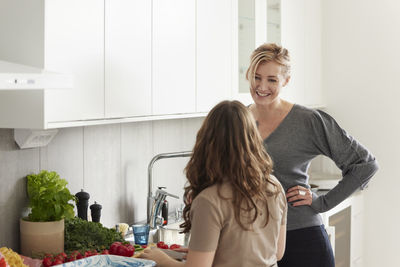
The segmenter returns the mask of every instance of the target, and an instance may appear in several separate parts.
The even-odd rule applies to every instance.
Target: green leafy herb
[[[65,220],[65,234],[64,249],[67,254],[75,250],[82,252],[95,249],[99,252],[104,249],[109,249],[112,243],[118,241],[123,243],[124,240],[119,232],[114,229],[110,229],[105,227],[100,223],[87,221],[77,217],[71,219]]]
[[[31,208],[31,212],[28,216],[28,221],[38,221],[43,222],[60,220],[64,218],[70,218],[74,217],[74,206],[68,202],[71,201],[76,201],[76,197],[72,195],[66,186],[68,184],[66,180],[61,178],[57,173],[53,171],[51,172],[44,170],[37,174],[32,174],[27,176],[27,191],[29,199],[29,205]]]

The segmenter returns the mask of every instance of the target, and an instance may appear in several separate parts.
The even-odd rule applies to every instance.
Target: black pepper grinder
[[[88,201],[90,197],[89,193],[83,191],[83,189],[81,189],[81,191],[75,194],[78,200],[77,203],[78,217],[82,219],[87,220],[88,205]]]
[[[95,222],[100,222],[101,212],[102,206],[95,201],[95,203],[90,206],[91,212],[92,221]]]

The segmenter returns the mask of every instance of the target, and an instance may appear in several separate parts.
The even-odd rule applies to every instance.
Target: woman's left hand
[[[146,248],[143,252],[139,257],[142,258],[152,260],[156,262],[157,264],[157,266],[173,266],[178,262],[173,259],[160,249],[156,248]]]
[[[311,190],[307,188],[298,185],[288,189],[286,195],[288,202],[292,204],[292,206],[311,205],[312,203],[312,198],[313,198]]]

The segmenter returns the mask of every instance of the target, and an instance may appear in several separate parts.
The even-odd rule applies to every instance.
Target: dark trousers
[[[333,267],[335,266],[332,248],[324,226],[318,226],[288,231],[287,230],[286,249],[283,258],[278,263],[278,267]]]

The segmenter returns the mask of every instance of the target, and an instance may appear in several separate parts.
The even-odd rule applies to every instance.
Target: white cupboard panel
[[[281,5],[282,33],[281,31],[282,42],[282,46],[288,49],[291,59],[291,79],[288,85],[282,89],[282,98],[295,103],[304,104],[305,71],[305,51],[304,53],[305,45],[305,7],[304,0],[282,0]]]
[[[126,117],[146,115],[151,115],[151,5],[151,1],[133,0],[106,0],[105,37],[105,118]]]
[[[222,100],[230,98],[232,83],[232,49],[233,45],[232,30],[232,4],[231,0],[203,0],[197,2],[197,112],[207,112],[217,103]]]
[[[305,25],[308,25],[305,28],[305,68],[305,81],[304,104],[310,106],[314,106],[318,104],[323,104],[322,85],[322,45],[321,36],[322,32],[321,27],[322,22],[321,15],[321,0],[305,0]]]
[[[104,117],[104,2],[96,0],[88,0],[84,1],[76,0],[54,0],[50,1],[46,1],[45,10],[45,68],[62,73],[69,73],[74,75],[74,90],[68,90],[46,91],[46,108],[46,121],[66,121],[96,119]]]
[[[195,55],[196,51],[195,46],[195,0],[153,0],[153,64],[152,68],[153,78],[153,115],[195,112],[196,101],[195,86]]]

